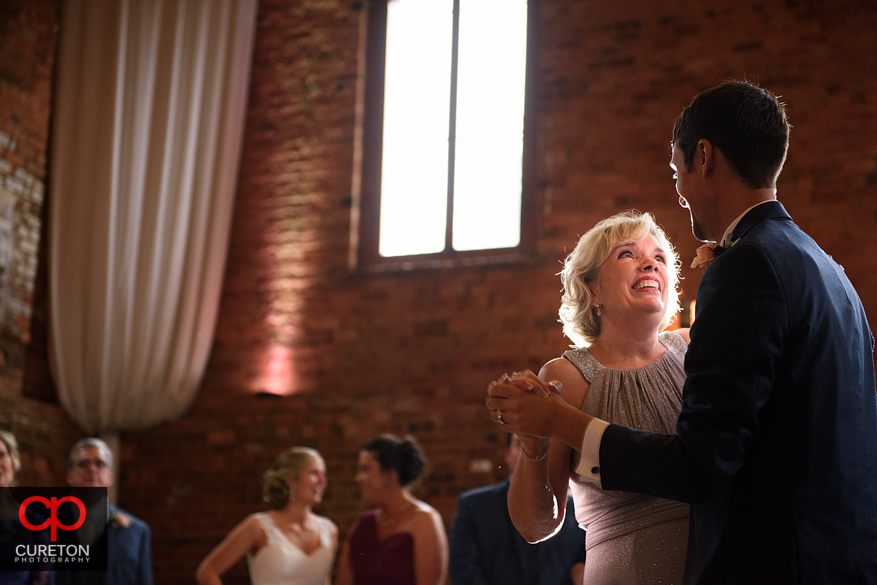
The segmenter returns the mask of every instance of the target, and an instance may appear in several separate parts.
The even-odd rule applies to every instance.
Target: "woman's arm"
[[[349,549],[352,535],[356,532],[360,521],[359,517],[354,523],[348,532],[342,550],[335,582],[335,585],[353,585],[354,577],[349,561],[350,553]]]
[[[538,542],[552,536],[563,524],[566,508],[568,487],[573,449],[561,440],[551,439],[549,443],[542,439],[519,434],[524,451],[519,458],[512,477],[508,498],[509,512],[514,525],[528,542]],[[573,364],[562,358],[557,358],[544,366],[538,376],[543,381],[559,381],[562,386],[562,396],[565,402],[578,409],[583,402],[589,386]],[[544,454],[550,444],[548,456],[544,461],[531,461]]]
[[[442,520],[438,512],[430,507],[419,511],[413,530],[414,544],[414,565],[416,585],[444,585],[447,577],[448,567],[448,541]]]
[[[221,585],[221,575],[242,558],[252,549],[257,550],[267,542],[267,538],[257,518],[250,516],[235,527],[220,544],[215,547],[203,560],[196,571],[196,579],[199,585]]]
[[[331,532],[331,548],[330,553],[332,558],[334,558],[337,551],[338,545],[338,530],[336,525],[330,520],[326,519],[330,528]],[[327,574],[324,581],[324,585],[331,585],[331,569]]]

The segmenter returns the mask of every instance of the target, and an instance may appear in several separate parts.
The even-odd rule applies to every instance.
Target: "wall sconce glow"
[[[264,369],[259,378],[257,392],[262,393],[283,396],[294,394],[293,382],[294,377],[292,349],[283,345],[273,344],[266,355]]]

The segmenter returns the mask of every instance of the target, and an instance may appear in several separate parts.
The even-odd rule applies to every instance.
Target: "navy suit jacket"
[[[685,584],[877,584],[877,391],[874,378],[873,341],[862,304],[842,268],[796,225],[778,201],[756,206],[740,221],[731,238],[737,241],[707,268],[697,294],[697,313],[685,362],[686,380],[676,435],[665,437],[610,424],[599,447],[603,489],[640,492],[693,503]]]
[[[55,585],[152,585],[151,535],[149,527],[145,522],[110,504],[107,540],[107,571],[57,571]],[[115,519],[121,513],[128,521],[127,526]]]
[[[506,480],[500,483],[465,492],[459,496],[456,516],[450,537],[450,577],[453,585],[569,585],[572,565],[585,560],[585,532],[576,525],[572,499],[568,498],[565,521],[560,531],[549,540],[536,544],[528,544],[514,526],[509,515],[507,500],[510,481]]]

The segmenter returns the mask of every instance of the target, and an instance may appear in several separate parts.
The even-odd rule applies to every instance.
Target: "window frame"
[[[537,44],[538,0],[528,0],[524,109],[520,241],[516,247],[457,251],[452,248],[452,195],[453,182],[449,180],[445,248],[442,252],[391,257],[382,257],[379,252],[383,126],[387,12],[388,0],[366,0],[361,23],[361,37],[357,107],[357,124],[355,140],[352,203],[351,245],[349,261],[352,270],[370,272],[428,269],[529,261],[535,250],[536,212],[538,207],[536,170],[537,166],[536,106],[538,61],[536,48]],[[451,91],[455,93],[458,22],[457,14],[460,0],[453,0],[455,12]],[[453,140],[449,150],[449,178],[454,164]],[[452,100],[449,128],[455,123],[455,100]]]

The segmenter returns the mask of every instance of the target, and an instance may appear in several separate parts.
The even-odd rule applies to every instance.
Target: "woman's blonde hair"
[[[603,220],[582,236],[572,253],[567,257],[560,275],[564,290],[559,314],[564,333],[578,347],[587,347],[597,339],[601,331],[600,316],[595,312],[589,284],[595,281],[602,265],[609,257],[612,251],[620,245],[638,240],[652,234],[667,254],[667,268],[669,279],[669,293],[666,312],[657,331],[662,331],[670,324],[679,307],[679,294],[678,290],[680,263],[678,255],[652,214],[628,211]]]
[[[8,431],[0,429],[0,439],[6,447],[6,449],[12,462],[13,472],[13,483],[14,481],[14,475],[17,475],[21,467],[19,449],[17,441],[14,435]]]
[[[276,458],[271,468],[264,473],[263,499],[275,509],[282,509],[290,500],[290,489],[286,482],[287,479],[297,479],[303,468],[313,459],[323,459],[316,450],[305,447],[295,446],[282,451]]]

